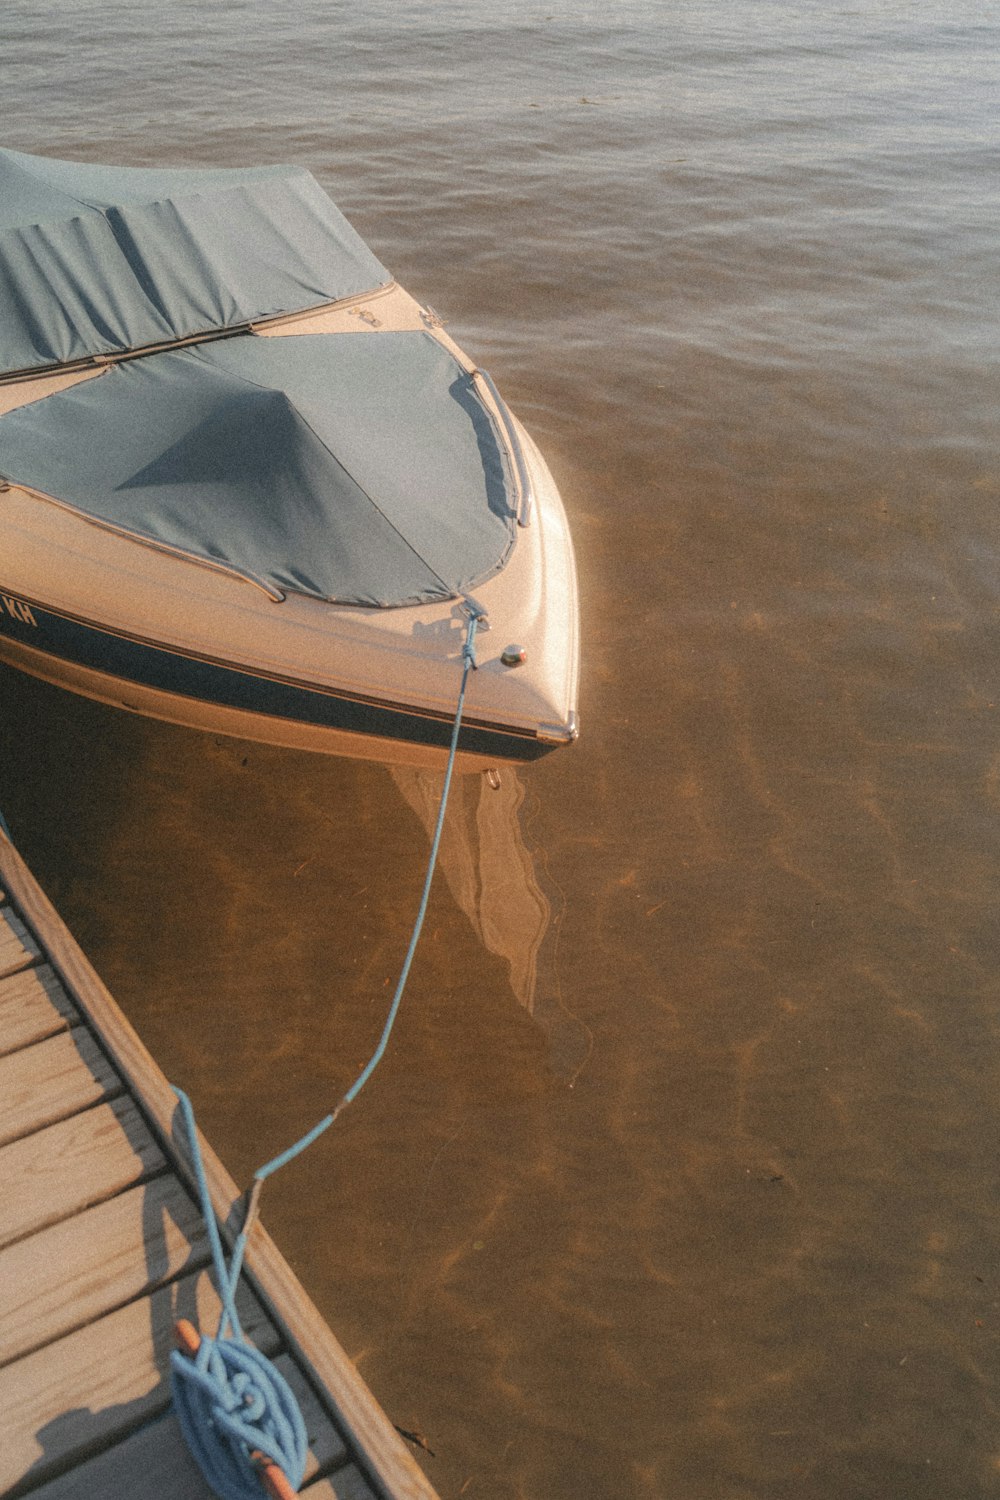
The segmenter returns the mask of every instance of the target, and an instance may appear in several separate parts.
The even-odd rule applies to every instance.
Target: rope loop
[[[171,1381],[174,1404],[183,1435],[208,1484],[222,1500],[262,1500],[260,1456],[279,1467],[294,1492],[298,1490],[304,1476],[308,1447],[306,1428],[292,1390],[274,1365],[254,1347],[231,1339],[203,1336],[193,1359],[175,1350],[171,1355]]]

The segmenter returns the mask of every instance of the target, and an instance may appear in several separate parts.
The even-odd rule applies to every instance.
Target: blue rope
[[[463,653],[463,670],[444,781],[420,904],[414,927],[384,1027],[373,1054],[357,1078],[334,1109],[299,1140],[255,1172],[255,1180],[262,1183],[267,1177],[292,1160],[329,1128],[342,1110],[355,1099],[370,1078],[385,1052],[398,1012],[426,915],[432,881],[437,862],[444,820],[455,761],[469,675],[477,667],[474,645],[480,614],[471,609]]]
[[[260,1469],[249,1455],[259,1451],[278,1467],[296,1492],[303,1481],[308,1450],[308,1436],[294,1395],[274,1365],[252,1345],[204,1337],[193,1360],[176,1351],[171,1355],[173,1404],[185,1439],[209,1486],[223,1500],[262,1500]]]
[[[193,1109],[187,1094],[175,1087],[188,1140],[222,1308],[216,1338],[202,1337],[194,1358],[176,1351],[171,1354],[171,1381],[174,1404],[183,1435],[206,1480],[221,1500],[261,1500],[260,1468],[254,1457],[262,1455],[278,1466],[295,1491],[302,1484],[308,1448],[307,1432],[293,1393],[272,1363],[244,1340],[234,1296],[264,1180],[313,1143],[364,1088],[384,1054],[395,1023],[427,911],[456,756],[469,673],[477,667],[474,646],[480,613],[470,602],[468,627],[462,654],[463,670],[439,808],[417,917],[385,1024],[372,1056],[335,1108],[298,1141],[256,1171],[244,1221],[227,1263],[203,1165]]]
[[[244,1342],[234,1296],[253,1217],[248,1212],[228,1265],[208,1187],[191,1102],[186,1093],[175,1087],[190,1147],[201,1208],[206,1226],[222,1308],[216,1337],[202,1336],[194,1358],[173,1350],[171,1357],[171,1383],[174,1406],[185,1439],[209,1486],[223,1500],[261,1500],[260,1468],[254,1456],[260,1454],[278,1466],[295,1491],[302,1484],[308,1452],[308,1435],[295,1396],[277,1368],[253,1346]]]
[[[10,842],[13,842],[12,836],[1,811],[0,813],[0,829]]]

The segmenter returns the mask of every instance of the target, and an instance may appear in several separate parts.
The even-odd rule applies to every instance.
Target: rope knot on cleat
[[[171,1354],[171,1381],[175,1409],[186,1441],[205,1478],[221,1500],[259,1500],[266,1493],[279,1500],[294,1496],[304,1476],[308,1442],[301,1414],[291,1389],[274,1365],[254,1347],[230,1338],[202,1336],[184,1319],[176,1327],[181,1349]]]

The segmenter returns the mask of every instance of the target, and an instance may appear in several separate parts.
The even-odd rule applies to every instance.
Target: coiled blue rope
[[[204,1169],[193,1111],[189,1096],[175,1087],[190,1147],[202,1213],[206,1226],[222,1308],[216,1337],[202,1336],[193,1357],[174,1350],[171,1355],[171,1383],[174,1406],[185,1439],[207,1482],[221,1500],[261,1500],[260,1455],[278,1467],[294,1491],[302,1484],[308,1450],[308,1435],[294,1395],[281,1374],[266,1357],[243,1339],[235,1296],[252,1219],[249,1212],[227,1263]]]
[[[469,675],[476,668],[475,639],[481,612],[468,601],[469,620],[462,654],[463,670],[440,803],[418,913],[385,1024],[371,1058],[334,1109],[291,1146],[256,1171],[243,1224],[227,1263],[201,1157],[193,1108],[187,1094],[175,1087],[190,1149],[222,1307],[216,1338],[201,1337],[194,1357],[176,1351],[171,1354],[171,1381],[174,1406],[186,1441],[207,1482],[221,1500],[261,1500],[261,1455],[279,1468],[293,1491],[302,1484],[309,1440],[293,1393],[271,1362],[243,1339],[235,1298],[249,1234],[255,1220],[262,1186],[270,1175],[295,1158],[331,1126],[340,1112],[358,1096],[384,1055],[398,1012],[426,915],[455,761]]]
[[[261,1500],[260,1468],[250,1455],[259,1452],[278,1467],[294,1491],[303,1483],[309,1441],[295,1396],[274,1365],[253,1346],[230,1339],[216,1340],[204,1336],[193,1360],[175,1351],[172,1356],[172,1388],[175,1409],[186,1441],[207,1482],[222,1500]]]

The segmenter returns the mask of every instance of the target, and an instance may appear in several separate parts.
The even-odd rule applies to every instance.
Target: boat
[[[71,691],[130,711],[216,734],[393,763],[438,766],[448,754],[471,618],[475,618],[475,671],[470,673],[457,754],[463,770],[534,759],[576,739],[580,605],[571,537],[559,492],[537,447],[484,371],[457,346],[436,314],[401,288],[302,166],[202,169],[97,166],[0,149],[0,662]]]

